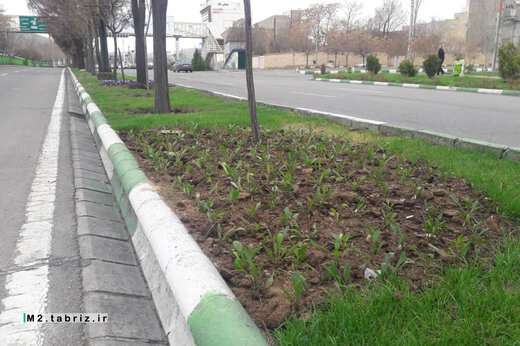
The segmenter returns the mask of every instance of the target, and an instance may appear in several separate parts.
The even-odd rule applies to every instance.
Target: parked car
[[[191,63],[176,63],[173,67],[173,71],[176,72],[188,72],[192,73],[193,72],[193,68]]]

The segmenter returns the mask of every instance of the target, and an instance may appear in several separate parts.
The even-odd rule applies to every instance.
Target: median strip
[[[137,162],[116,133],[107,123],[106,119],[70,70],[77,94],[96,142],[112,185],[118,203],[132,239],[165,331],[172,345],[267,345],[264,337],[228,287],[212,263],[205,255],[179,219],[163,200],[141,170]]]

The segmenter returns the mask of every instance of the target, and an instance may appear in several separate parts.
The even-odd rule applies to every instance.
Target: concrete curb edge
[[[441,91],[464,92],[484,94],[495,95],[511,96],[520,97],[520,91],[497,89],[471,88],[458,87],[440,86],[420,84],[395,83],[391,82],[378,82],[374,81],[352,80],[332,78],[323,78],[315,77],[312,79],[316,81],[337,83],[354,84],[358,85],[361,84],[365,85],[388,86],[408,88],[419,89],[437,90]]]
[[[73,72],[69,69],[73,85],[98,148],[113,189],[114,195],[126,224],[150,289],[164,329],[172,345],[226,346],[267,345],[265,338],[224,281],[213,264],[203,252],[178,218],[162,199],[140,169],[136,160],[114,130],[108,125],[105,117],[79,82]]]

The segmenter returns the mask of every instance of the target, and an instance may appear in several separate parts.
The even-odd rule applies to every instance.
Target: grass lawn
[[[318,345],[377,344],[408,345],[437,344],[441,345],[514,344],[520,340],[520,242],[517,234],[502,241],[491,261],[474,258],[443,270],[434,281],[434,285],[418,293],[404,280],[391,276],[362,289],[350,288],[301,315],[296,315],[275,331],[275,337],[281,345]],[[419,140],[375,136],[369,133],[352,131],[331,121],[315,117],[305,116],[272,107],[260,106],[259,110],[261,127],[278,132],[282,129],[310,129],[327,137],[336,136],[355,144],[378,147],[406,162],[434,167],[442,176],[462,178],[476,190],[489,197],[499,210],[514,219],[520,219],[520,163],[498,160],[490,155],[464,150],[432,145]],[[123,133],[139,133],[144,130],[162,127],[196,126],[200,129],[208,128],[212,131],[223,131],[231,125],[245,127],[249,125],[246,103],[225,100],[189,89],[175,88],[171,94],[173,107],[179,110],[179,114],[150,115],[148,111],[153,105],[152,93],[146,91],[112,87],[101,87],[98,81],[86,73],[77,73],[81,82],[105,114],[113,127]],[[229,150],[224,146],[217,146],[218,150]],[[193,188],[185,185],[186,192]]]
[[[477,75],[470,75],[462,77],[456,77],[448,74],[435,77],[431,79],[425,74],[419,74],[415,77],[407,77],[400,74],[380,73],[376,75],[370,73],[352,72],[354,73],[343,72],[338,74],[328,74],[321,76],[321,78],[354,80],[386,82],[403,84],[404,83],[443,86],[447,86],[469,88],[501,89],[508,90],[520,90],[520,82],[509,83],[501,79],[494,79],[487,77],[480,77]]]

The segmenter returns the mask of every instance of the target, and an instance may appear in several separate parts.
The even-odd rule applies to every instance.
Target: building
[[[485,56],[486,63],[489,64],[491,62],[495,47],[498,9],[500,4],[500,0],[468,0],[468,22],[466,36],[466,41],[468,52],[477,52]]]
[[[510,0],[505,2],[504,7],[502,21],[501,34],[500,38],[502,43],[508,43],[510,42],[516,45],[520,45],[520,0]]]
[[[216,40],[222,40],[224,32],[228,29],[232,27],[234,22],[244,17],[243,1],[206,0],[201,3],[201,10],[202,22],[206,23]]]

